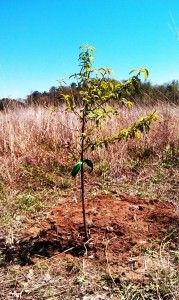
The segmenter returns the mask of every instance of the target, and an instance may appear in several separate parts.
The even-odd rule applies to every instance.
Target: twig
[[[68,252],[74,249],[76,247],[70,247],[72,248],[67,249],[60,253],[61,254]]]

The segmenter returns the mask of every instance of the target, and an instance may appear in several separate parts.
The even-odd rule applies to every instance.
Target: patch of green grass
[[[20,194],[16,199],[15,204],[17,209],[18,209],[31,212],[39,211],[43,206],[38,196],[33,195],[29,194]]]
[[[35,179],[37,184],[39,184],[41,186],[48,186],[50,187],[55,185],[55,181],[56,177],[55,173],[48,173],[43,166],[33,166],[29,164],[24,166],[24,170],[23,174],[30,178],[31,179]]]
[[[67,178],[62,178],[60,183],[59,186],[61,189],[67,189],[71,188],[71,181]]]
[[[49,190],[57,188],[62,190],[71,188],[71,182],[70,173],[65,166],[56,164],[57,163],[53,163],[42,166],[34,166],[30,164],[25,165],[22,169],[22,176],[21,181],[23,181],[24,189],[31,191],[36,190],[40,191],[44,189]]]
[[[0,199],[4,199],[2,198],[6,197],[6,189],[7,189],[5,184],[3,180],[1,174],[1,170],[0,173]]]
[[[51,162],[50,164],[49,162],[47,166],[48,170],[49,171],[59,175],[62,175],[70,173],[71,169],[71,167],[70,166],[66,166],[58,163],[59,162]]]
[[[105,180],[102,176],[97,179],[102,183],[106,190],[111,191],[115,190],[116,195],[125,193],[134,196],[138,196],[144,199],[149,200],[165,200],[174,202],[178,203],[179,196],[179,192],[178,188],[179,182],[178,178],[179,173],[179,169],[175,166],[170,167],[166,168],[163,164],[161,159],[157,158],[155,160],[153,159],[146,160],[143,162],[139,160],[129,160],[124,162],[121,166],[121,175],[120,172],[117,178],[114,171],[115,176],[110,180]],[[113,170],[111,170],[111,174],[113,175]]]

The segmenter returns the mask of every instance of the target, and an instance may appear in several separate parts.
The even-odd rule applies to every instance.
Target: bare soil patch
[[[102,264],[109,257],[113,264],[117,263],[129,263],[133,256],[137,256],[139,251],[148,247],[154,242],[159,244],[166,236],[171,228],[179,229],[179,218],[173,203],[159,201],[151,202],[147,202],[141,199],[127,195],[121,195],[118,199],[108,195],[100,195],[86,201],[87,219],[90,238],[85,244],[82,217],[82,213],[81,202],[73,202],[69,199],[48,211],[48,217],[36,226],[28,225],[28,229],[22,233],[22,237],[11,247],[5,247],[4,252],[7,261],[14,261],[23,265],[28,264],[32,264],[42,257],[51,257],[55,255],[64,256],[86,257]],[[177,240],[172,240],[172,247],[177,247]]]

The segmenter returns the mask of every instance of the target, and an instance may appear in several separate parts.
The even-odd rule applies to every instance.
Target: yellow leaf
[[[137,130],[135,133],[135,135],[139,140],[140,138],[140,134]]]

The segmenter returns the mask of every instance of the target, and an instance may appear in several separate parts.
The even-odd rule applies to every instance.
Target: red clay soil
[[[172,203],[159,201],[155,202],[146,202],[137,198],[126,195],[121,195],[118,199],[111,196],[101,195],[87,201],[86,206],[86,213],[90,239],[87,243],[84,243],[84,232],[83,227],[81,202],[76,203],[68,200],[52,209],[49,213],[48,219],[43,221],[35,227],[30,226],[22,240],[18,243],[16,251],[8,255],[10,260],[18,257],[21,264],[32,263],[39,257],[50,257],[59,253],[65,255],[70,254],[77,257],[84,256],[102,262],[106,260],[106,253],[110,254],[110,259],[117,262],[128,260],[131,255],[132,251],[137,251],[148,247],[154,241],[160,242],[172,228],[179,229],[179,218],[176,211],[176,207]]]

